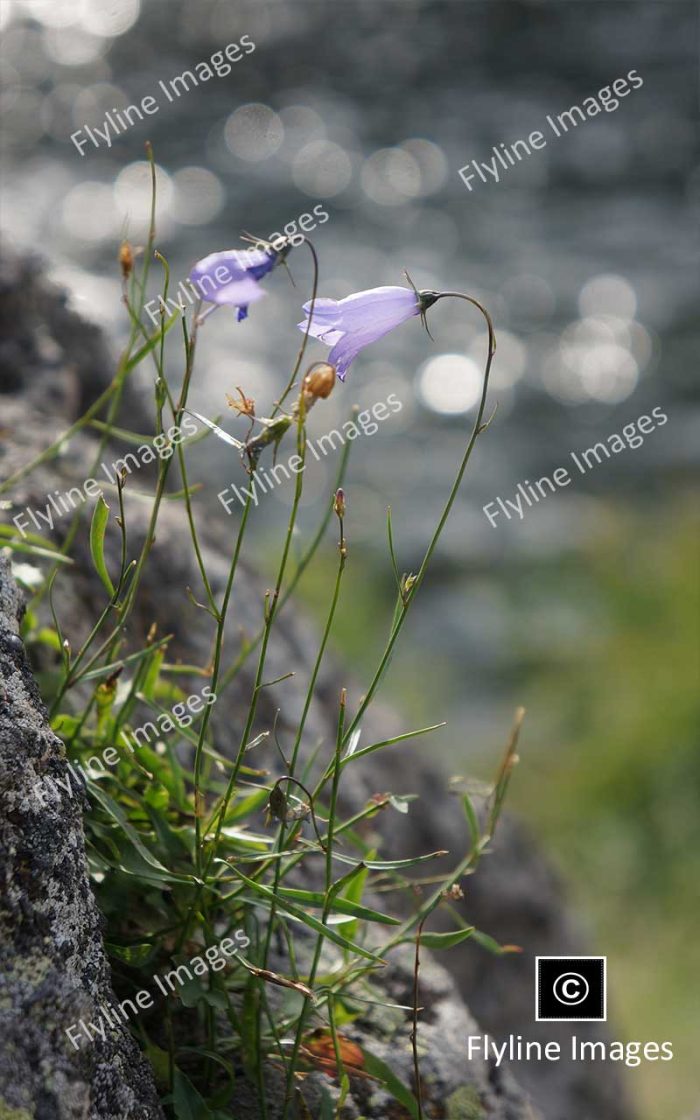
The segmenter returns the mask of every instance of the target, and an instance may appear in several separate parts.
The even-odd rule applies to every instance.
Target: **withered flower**
[[[131,245],[127,240],[123,240],[119,250],[118,259],[121,268],[123,280],[126,280],[132,272],[134,263],[134,253]]]
[[[254,399],[246,397],[241,387],[236,387],[240,399],[238,400],[227,393],[226,398],[228,405],[236,411],[238,415],[244,415],[254,419],[255,415],[255,403]]]

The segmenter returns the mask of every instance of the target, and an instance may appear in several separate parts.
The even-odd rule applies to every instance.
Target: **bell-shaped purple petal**
[[[254,249],[237,251],[239,262],[249,276],[259,281],[274,268],[280,259],[280,254],[270,247],[269,249]]]
[[[299,328],[332,347],[327,361],[336,367],[339,378],[343,380],[352,361],[363,348],[382,337],[397,326],[420,313],[422,308],[420,297],[413,289],[385,286],[356,293],[339,301],[325,298],[318,298],[313,305],[310,301],[303,306],[307,318],[298,324]]]
[[[259,300],[266,294],[255,279],[243,269],[237,259],[238,253],[234,250],[211,253],[195,264],[190,273],[190,280],[202,299],[220,306],[230,306],[239,308],[239,319],[245,317],[248,305]]]

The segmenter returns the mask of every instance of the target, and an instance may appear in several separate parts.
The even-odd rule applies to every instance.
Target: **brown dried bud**
[[[226,396],[227,404],[240,415],[247,416],[251,418],[255,418],[255,402],[253,398],[248,398],[240,387],[236,387],[239,395],[239,400],[237,400],[227,393]]]
[[[134,261],[134,255],[133,250],[129,242],[125,240],[121,244],[118,256],[119,263],[121,267],[123,279],[127,279],[132,272]]]
[[[442,897],[448,900],[459,900],[464,898],[464,893],[459,884],[453,884],[452,887],[442,892]]]
[[[326,399],[334,388],[336,377],[336,368],[326,362],[318,362],[310,367],[303,380],[303,392],[307,400],[307,404],[318,399]]]

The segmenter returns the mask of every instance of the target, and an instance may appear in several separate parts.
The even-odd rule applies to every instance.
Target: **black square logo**
[[[607,1013],[606,974],[606,957],[573,957],[537,956],[536,961],[536,1021],[556,1021],[563,1020],[580,1022],[605,1021]]]

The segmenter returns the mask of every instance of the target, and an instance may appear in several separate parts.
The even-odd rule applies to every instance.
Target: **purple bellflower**
[[[248,316],[248,306],[265,295],[258,282],[286,257],[289,248],[285,246],[280,251],[270,247],[262,248],[228,250],[212,253],[195,264],[190,273],[190,280],[202,299],[219,306],[229,305],[238,308],[238,322]]]
[[[385,335],[402,323],[415,316],[422,315],[439,297],[438,293],[395,286],[386,286],[355,293],[339,301],[327,298],[317,298],[314,305],[307,301],[303,308],[307,318],[297,325],[303,331],[332,347],[327,361],[335,367],[339,378],[344,381],[350,364],[362,349]]]

